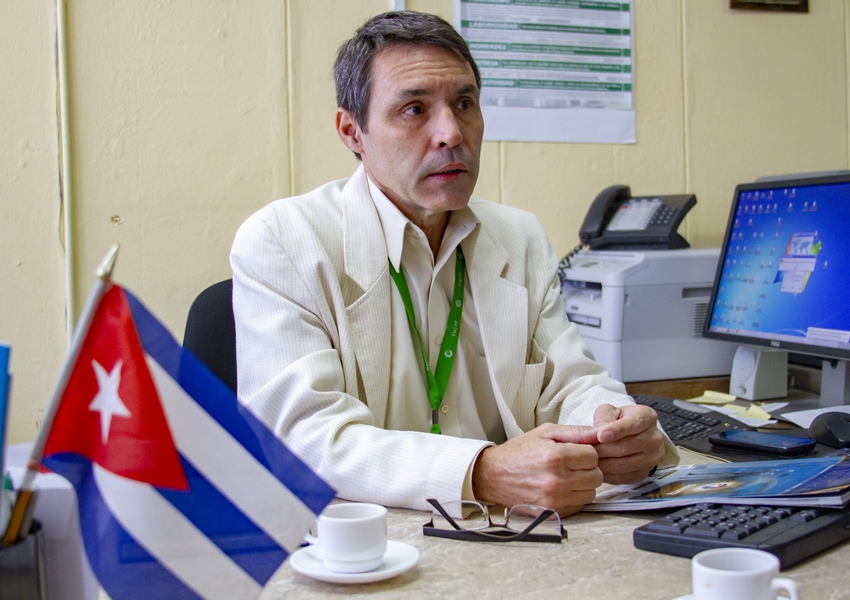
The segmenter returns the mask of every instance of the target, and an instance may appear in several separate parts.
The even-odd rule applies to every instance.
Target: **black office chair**
[[[193,302],[189,310],[184,334],[183,347],[190,351],[235,393],[237,388],[236,351],[235,324],[232,306],[232,278],[212,285],[200,293]]]

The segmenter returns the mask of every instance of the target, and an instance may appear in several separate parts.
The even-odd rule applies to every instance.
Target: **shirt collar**
[[[370,193],[382,224],[389,260],[397,270],[401,270],[401,264],[405,232],[408,227],[414,232],[424,246],[428,246],[427,238],[422,230],[405,216],[398,208],[373,182],[367,175]],[[468,206],[451,212],[443,240],[443,245],[449,244],[452,250],[476,228],[480,223],[472,210]]]

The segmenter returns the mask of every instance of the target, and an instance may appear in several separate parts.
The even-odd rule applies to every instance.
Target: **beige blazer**
[[[305,461],[337,489],[340,498],[428,510],[425,498],[435,497],[442,501],[461,500],[464,477],[478,453],[489,442],[410,431],[383,430],[389,401],[391,280],[381,225],[362,165],[350,179],[332,182],[302,196],[276,201],[254,214],[238,230],[231,253],[234,287],[239,397]],[[592,357],[576,328],[566,318],[555,271],[557,259],[540,222],[528,212],[473,198],[469,206],[482,224],[462,244],[492,386],[507,436],[512,438],[544,422],[591,424],[594,410],[603,402],[620,406],[632,403],[622,384],[611,379]],[[669,443],[665,462],[676,462],[676,451]]]

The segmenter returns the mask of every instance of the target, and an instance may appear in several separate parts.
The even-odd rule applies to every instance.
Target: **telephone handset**
[[[664,249],[687,248],[689,244],[676,230],[687,212],[696,204],[696,198],[694,194],[686,195],[632,197],[629,186],[615,185],[604,189],[594,200],[579,231],[580,242],[592,248],[625,249]]]

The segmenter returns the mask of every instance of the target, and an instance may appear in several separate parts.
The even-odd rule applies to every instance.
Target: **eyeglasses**
[[[515,541],[558,543],[567,538],[567,532],[563,527],[557,513],[549,508],[527,504],[516,505],[509,509],[505,509],[505,519],[503,524],[494,523],[489,514],[488,508],[476,501],[464,501],[450,502],[442,505],[435,499],[426,499],[433,508],[432,519],[423,526],[423,535],[470,541],[510,542]],[[461,515],[454,519],[451,514]]]

